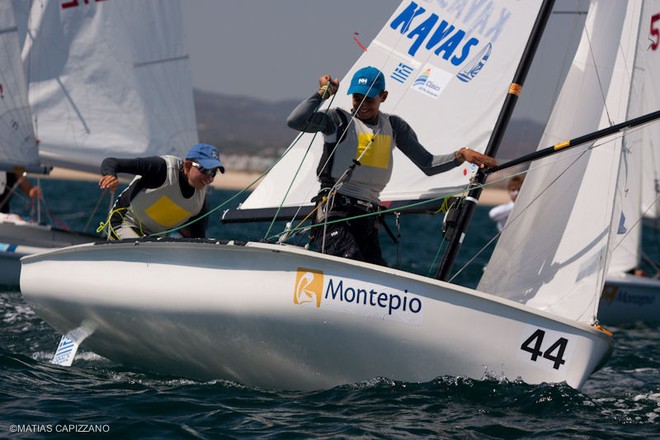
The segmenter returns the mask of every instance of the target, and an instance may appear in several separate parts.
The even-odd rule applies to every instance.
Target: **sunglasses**
[[[209,177],[215,177],[217,173],[218,169],[217,168],[211,169],[207,169],[202,166],[198,163],[194,162],[191,162],[192,166],[196,168],[202,173]]]

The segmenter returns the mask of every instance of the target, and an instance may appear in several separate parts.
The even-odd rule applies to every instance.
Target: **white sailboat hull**
[[[603,324],[614,325],[627,324],[640,321],[651,323],[660,322],[660,279],[642,277],[624,273],[608,275],[605,280],[605,286],[599,304],[599,319]]]
[[[13,214],[0,214],[0,285],[18,286],[21,266],[20,261],[21,257],[57,248],[90,242],[99,237],[78,232],[56,229],[49,225],[26,221]]]
[[[600,330],[469,289],[391,269],[315,253],[296,247],[257,243],[225,244],[211,241],[142,241],[80,245],[22,258],[21,292],[39,316],[63,334],[82,325],[95,330],[82,345],[108,359],[153,371],[201,379],[222,378],[248,385],[281,389],[319,389],[381,377],[405,381],[428,381],[442,375],[520,379],[530,384],[564,381],[577,389],[610,356],[612,339]]]

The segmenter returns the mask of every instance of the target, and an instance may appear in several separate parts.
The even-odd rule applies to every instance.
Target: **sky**
[[[182,5],[187,44],[191,60],[193,86],[200,90],[232,95],[243,95],[270,101],[288,99],[303,99],[318,87],[318,78],[326,73],[341,77],[351,67],[362,51],[353,38],[356,31],[359,42],[368,45],[399,4],[399,0],[183,0]]]
[[[360,55],[362,50],[354,40],[355,32],[361,44],[368,46],[399,5],[401,0],[182,0],[185,37],[191,59],[193,87],[199,90],[237,96],[247,96],[268,101],[305,98],[318,87],[318,78],[326,73],[341,78]],[[559,69],[568,69],[566,62],[544,51],[544,47],[560,47],[569,43],[558,41],[580,31],[566,14],[553,14],[546,30],[547,40],[542,40],[537,58],[530,71],[523,93],[514,114],[524,115],[540,122],[550,113],[552,101],[547,96],[557,91],[559,87],[554,79]],[[585,1],[557,0],[555,10],[574,9]]]

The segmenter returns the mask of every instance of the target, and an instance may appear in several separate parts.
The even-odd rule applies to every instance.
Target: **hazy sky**
[[[191,59],[193,84],[196,89],[234,95],[247,95],[267,100],[300,99],[308,96],[318,85],[318,78],[326,73],[341,77],[360,55],[361,49],[353,39],[355,31],[359,33],[357,38],[367,46],[399,4],[399,0],[185,0],[182,4],[187,43]]]
[[[271,101],[285,99],[304,99],[318,86],[318,77],[326,73],[340,77],[346,73],[362,52],[353,38],[356,31],[359,41],[367,47],[399,5],[399,0],[182,0],[185,33],[191,59],[193,84],[196,89],[231,95],[243,95]],[[546,33],[549,37],[542,41],[537,59],[530,72],[516,113],[542,120],[550,111],[550,104],[540,105],[559,87],[554,78],[559,70],[568,68],[569,59],[560,59],[555,55],[546,51],[543,47],[562,47],[568,45],[568,39],[581,35],[581,25],[576,25],[570,15],[559,13],[552,16]],[[565,11],[589,4],[583,0],[557,0],[555,10]]]

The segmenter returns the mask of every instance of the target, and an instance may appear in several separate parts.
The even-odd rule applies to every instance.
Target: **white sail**
[[[351,110],[351,97],[346,94],[353,73],[358,69],[370,65],[378,68],[384,73],[389,96],[380,109],[385,113],[396,114],[409,121],[421,142],[432,154],[448,154],[462,147],[484,151],[507,92],[540,6],[540,1],[517,1],[505,0],[496,2],[467,2],[403,1],[368,48],[341,80],[340,88],[330,105]],[[240,208],[245,209],[308,204],[319,188],[315,174],[322,149],[322,136],[304,135]],[[475,170],[469,164],[432,177],[426,176],[399,151],[395,150],[393,176],[381,195],[382,201],[411,200],[447,194],[465,186]],[[310,94],[317,89],[312,78],[308,81]],[[292,184],[293,177],[299,165],[300,171]],[[306,156],[306,151],[311,142],[311,148]],[[329,72],[320,71],[319,76]]]
[[[33,2],[30,10],[20,9],[29,16],[20,21],[27,23],[27,33],[22,53],[28,77],[30,103],[34,115],[42,162],[51,165],[98,172],[102,159],[108,156],[129,157],[163,154],[183,155],[197,140],[189,62],[183,39],[181,12],[178,0],[115,0],[103,2],[59,1]]]
[[[608,274],[599,306],[598,315],[600,321],[606,324],[619,325],[638,321],[657,322],[660,317],[660,280],[656,269],[645,276],[636,270],[646,268],[642,253],[643,238],[642,227],[644,218],[657,219],[660,212],[660,125],[657,121],[637,129],[628,131],[624,137],[624,154],[617,189],[619,196],[622,201],[619,211],[615,211],[615,227],[612,232],[613,252]],[[629,101],[629,118],[636,117],[660,110],[660,87],[657,82],[660,75],[660,0],[647,0],[643,2],[640,24],[640,30],[635,58],[632,88]],[[647,270],[653,270],[650,264]]]
[[[597,305],[610,257],[610,227],[619,223],[614,218],[616,209],[614,200],[621,156],[621,139],[607,139],[579,147],[562,157],[555,155],[533,163],[504,232],[500,238],[478,288],[571,319],[587,323],[595,320]],[[613,3],[600,0],[592,0],[582,40],[541,142],[542,148],[626,120],[641,6],[639,1]]]
[[[642,83],[639,103],[641,115],[642,114],[660,109],[660,86],[658,82],[660,75],[660,1],[655,0],[645,2],[643,16],[643,24],[650,31],[640,34],[640,54],[643,58],[644,79]],[[641,206],[643,216],[652,219],[660,219],[660,125],[655,124],[643,131],[642,176]]]
[[[657,197],[660,193],[660,188],[656,188],[660,171],[660,124],[655,123],[638,130],[632,130],[624,135],[625,155],[622,165],[622,173],[619,180],[619,191],[622,201],[622,210],[619,216],[616,232],[613,238],[614,248],[609,272],[614,274],[628,271],[639,266],[641,259],[642,217],[656,218],[660,204]],[[640,29],[635,57],[632,87],[629,99],[629,119],[660,110],[660,88],[657,83],[660,73],[660,47],[658,34],[653,40],[653,29],[660,30],[660,1],[650,1],[646,0],[642,8]]]
[[[11,0],[0,0],[0,63],[0,168],[9,169],[16,166],[31,168],[39,165],[38,153],[28,101],[28,90],[21,60],[18,32]]]
[[[191,78],[183,37],[180,5],[178,0],[42,1],[2,0],[0,4],[0,40],[3,44],[0,67],[0,136],[0,169],[26,165],[29,171],[39,165],[66,167],[98,173],[102,159],[108,156],[129,157],[168,154],[183,155],[197,139]],[[0,220],[0,284],[18,285],[21,256],[41,251],[96,240],[99,236],[72,231],[63,231],[47,225],[24,221],[16,216],[4,215]]]

